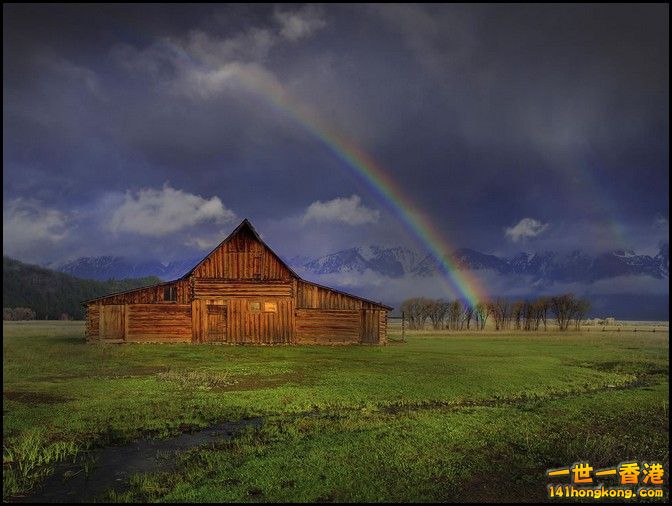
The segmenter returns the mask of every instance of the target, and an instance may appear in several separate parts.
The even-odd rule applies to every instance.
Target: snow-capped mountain
[[[293,264],[298,267],[302,267],[312,273],[317,274],[348,273],[357,272],[361,273],[368,269],[388,277],[400,277],[407,273],[412,272],[419,260],[417,253],[412,250],[400,247],[388,248],[372,245],[374,246],[350,248],[299,264]]]
[[[616,251],[595,255],[589,255],[579,251],[568,253],[542,252],[523,252],[511,257],[503,257],[483,253],[470,249],[457,249],[447,259],[447,264],[463,270],[490,270],[500,274],[532,276],[534,283],[544,284],[551,282],[588,282],[625,275],[644,275],[659,279],[669,278],[669,246],[664,244],[656,256],[636,254],[632,251]],[[288,260],[289,265],[301,272],[316,275],[372,272],[385,277],[398,278],[405,276],[427,277],[436,275],[440,269],[435,257],[402,247],[385,247],[373,245],[366,247],[353,247],[313,259],[303,256],[297,256]],[[197,264],[200,259],[188,259],[165,264],[157,261],[134,262],[120,257],[104,256],[100,257],[86,257],[55,267],[61,271],[82,278],[102,280],[157,276],[164,280],[177,279]]]
[[[616,251],[592,256],[579,251],[564,253],[545,252],[539,253],[520,253],[512,257],[501,257],[483,253],[470,249],[458,249],[445,259],[448,265],[454,265],[463,270],[481,270],[488,269],[501,274],[511,274],[528,275],[540,281],[591,282],[601,279],[625,275],[645,275],[660,279],[669,277],[669,248],[664,244],[656,256],[638,255],[631,251]],[[441,270],[435,257],[431,255],[422,256],[411,250],[399,247],[393,248],[384,248],[377,246],[371,246],[367,248],[352,248],[324,256],[295,266],[303,268],[312,274],[324,274],[371,271],[391,277],[397,277],[405,275],[422,276],[432,276]]]

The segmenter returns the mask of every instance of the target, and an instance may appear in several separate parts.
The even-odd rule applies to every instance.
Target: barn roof
[[[366,302],[374,305],[379,306],[388,310],[394,309],[393,307],[385,305],[380,302],[378,302],[340,290],[303,279],[299,278],[302,282],[308,284],[321,288],[329,290],[334,292]]]
[[[154,288],[161,286],[168,285],[174,283],[179,280],[172,280],[144,286],[126,290],[111,293],[101,296],[85,300],[80,303],[83,305],[98,300],[104,299],[109,297],[131,293],[142,290]]]
[[[384,304],[326,286],[305,280],[289,267],[286,262],[273,251],[260,237],[249,220],[245,218],[230,234],[189,271],[179,278],[171,281],[167,281],[155,284],[124,291],[116,292],[83,301],[81,305],[113,296],[125,294],[166,285],[189,278],[195,270],[219,248],[230,240],[243,229],[247,229],[254,237],[257,240],[295,277],[303,282],[322,288],[378,306],[391,311],[393,308]]]
[[[246,228],[253,236],[257,240],[270,251],[273,256],[293,275],[298,278],[300,278],[261,238],[249,220],[246,217],[232,232],[209,253],[199,262],[179,279],[186,279],[218,249],[223,245],[227,243],[241,231]]]

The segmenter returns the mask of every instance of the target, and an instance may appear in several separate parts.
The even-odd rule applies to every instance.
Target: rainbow
[[[421,211],[373,158],[344,136],[325,123],[321,118],[289,94],[271,76],[260,70],[241,66],[235,74],[239,81],[248,89],[261,96],[268,104],[295,119],[307,131],[321,142],[359,176],[401,220],[412,234],[424,244],[440,269],[449,296],[462,299],[472,305],[487,299],[487,294],[480,286],[476,278],[467,271],[461,271],[452,259],[446,255],[452,248],[426,214]]]

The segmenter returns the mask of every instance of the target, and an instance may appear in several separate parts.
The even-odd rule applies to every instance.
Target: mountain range
[[[597,280],[627,275],[643,275],[658,279],[669,278],[669,246],[665,243],[654,256],[621,250],[592,255],[577,251],[566,253],[547,252],[535,253],[522,253],[509,257],[482,253],[472,249],[458,249],[445,258],[446,262],[462,270],[488,270],[507,275],[515,274],[531,276],[535,283],[572,282],[591,283]],[[345,273],[362,273],[370,271],[379,275],[394,278],[406,276],[429,277],[437,274],[441,268],[433,256],[402,247],[384,247],[373,245],[366,247],[355,247],[342,250],[318,258],[296,257],[287,259],[287,264],[303,273],[318,275]],[[49,267],[80,278],[101,280],[135,278],[153,276],[166,280],[179,278],[202,259],[195,258],[163,263],[156,261],[133,261],[117,256],[82,257],[74,261]]]

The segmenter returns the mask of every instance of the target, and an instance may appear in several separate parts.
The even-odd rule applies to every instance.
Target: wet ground
[[[23,498],[22,502],[89,502],[111,489],[121,492],[128,486],[128,480],[132,475],[170,469],[176,464],[175,454],[226,439],[231,439],[248,427],[259,427],[262,423],[262,419],[256,418],[232,422],[227,422],[213,426],[203,430],[166,439],[139,440],[124,446],[116,446],[93,450],[81,455],[75,463],[60,464],[56,466],[54,473],[44,480],[34,494]]]

